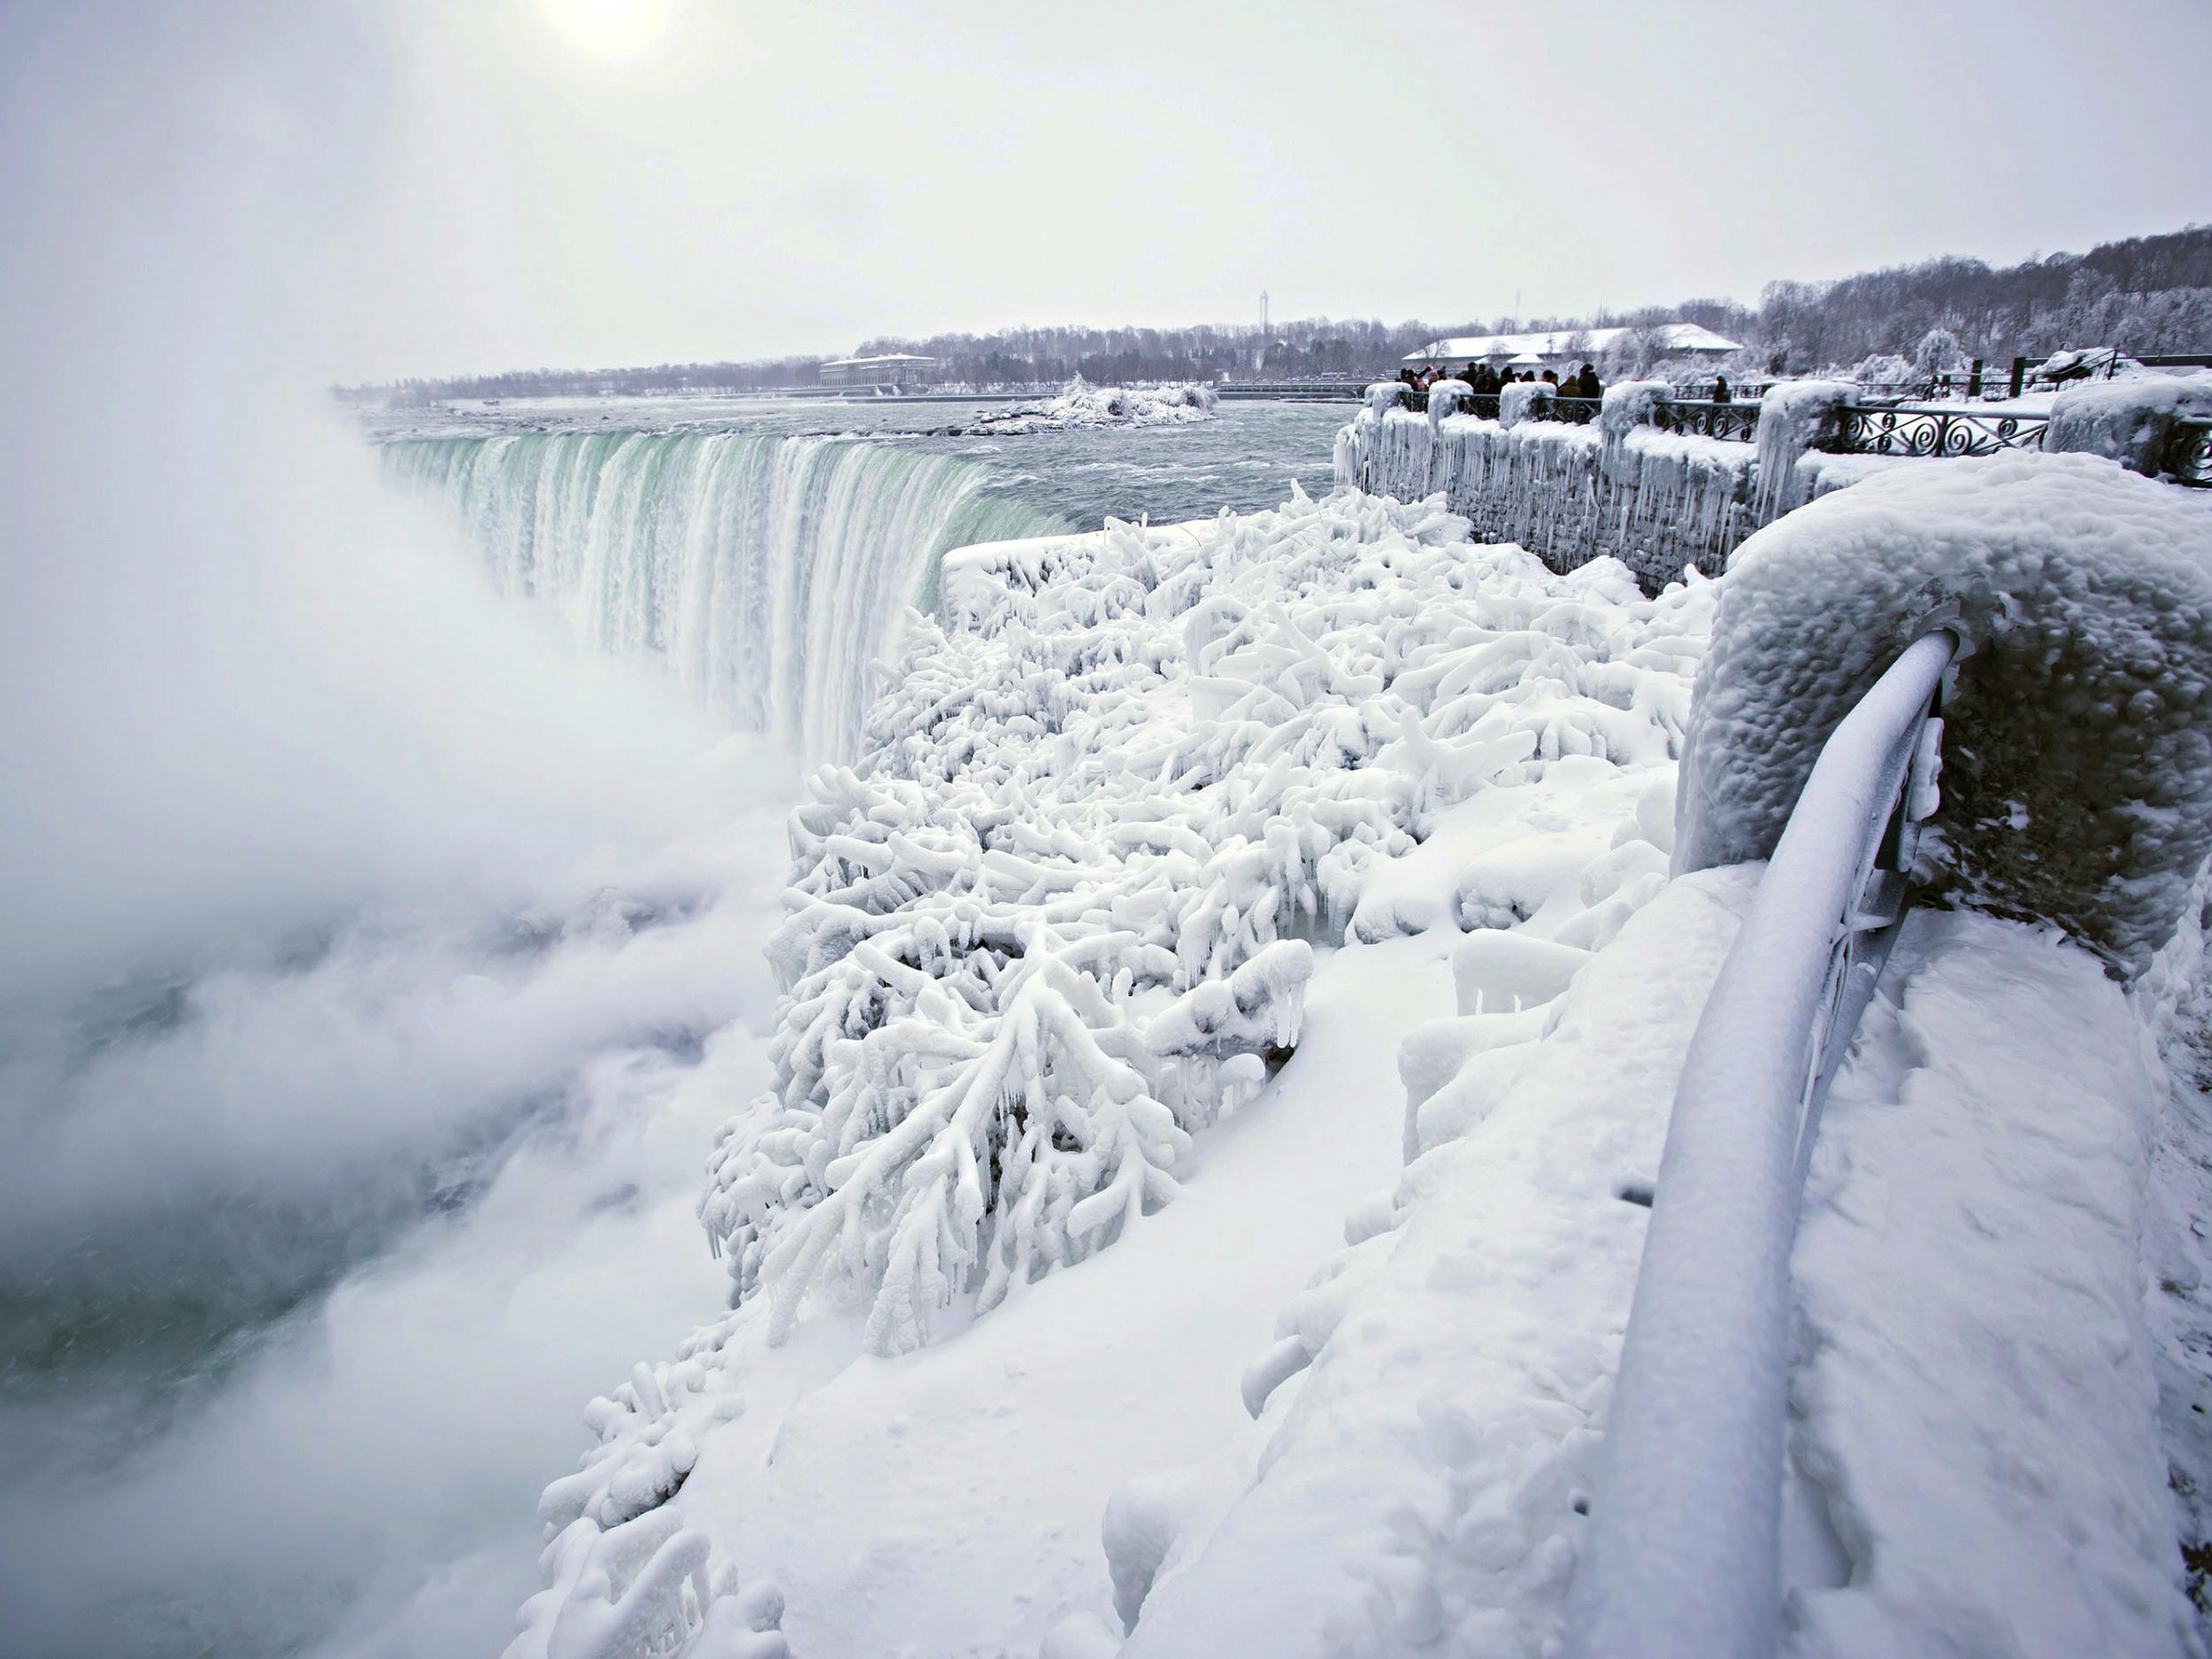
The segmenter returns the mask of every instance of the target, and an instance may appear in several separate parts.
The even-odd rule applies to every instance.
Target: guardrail
[[[1939,691],[1962,642],[1941,628],[1910,645],[1835,728],[1811,771],[1704,1009],[1678,1087],[1594,1496],[1588,1541],[1569,1594],[1566,1651],[1571,1659],[1769,1659],[1779,1641],[1781,1509],[1791,1303],[1789,1265],[1805,1175],[1824,1097],[1902,922],[1917,825],[1934,810]]]
[[[2036,450],[2042,447],[2047,414],[1988,414],[1970,406],[1901,404],[1857,404],[1839,413],[1836,437],[1821,447],[1832,452],[1924,457],[1985,455],[2007,449]]]

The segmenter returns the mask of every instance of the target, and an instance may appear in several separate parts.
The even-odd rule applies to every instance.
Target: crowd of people
[[[1551,385],[1558,396],[1598,400],[1603,390],[1594,365],[1586,362],[1569,371],[1564,379],[1554,369],[1513,371],[1509,366],[1494,370],[1487,362],[1474,362],[1455,375],[1434,365],[1417,372],[1409,367],[1400,370],[1400,381],[1425,391],[1443,380],[1455,379],[1470,385],[1477,395],[1496,395],[1504,386],[1521,381]]]
[[[1570,369],[1563,377],[1554,369],[1513,371],[1510,367],[1494,368],[1486,362],[1471,363],[1455,376],[1434,364],[1419,372],[1409,367],[1401,369],[1399,381],[1424,392],[1444,380],[1455,380],[1468,384],[1477,395],[1494,396],[1516,380],[1551,385],[1557,397],[1596,402],[1602,397],[1602,386],[1594,364],[1586,361]],[[1732,391],[1725,377],[1717,377],[1709,401],[1724,403],[1732,402]]]

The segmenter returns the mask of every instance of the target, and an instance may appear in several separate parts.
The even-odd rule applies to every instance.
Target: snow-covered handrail
[[[1902,912],[1915,826],[1932,810],[1937,723],[1929,713],[1960,641],[1939,629],[1912,643],[1835,728],[1806,782],[1694,1033],[1677,1093],[1601,1463],[1588,1543],[1569,1598],[1567,1653],[1574,1659],[1764,1659],[1777,1646],[1781,1594],[1779,1539],[1790,1307],[1789,1259],[1820,1101],[1872,988]]]

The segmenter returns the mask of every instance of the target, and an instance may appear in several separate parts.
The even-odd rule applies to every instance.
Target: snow
[[[1793,512],[1754,536],[1735,554],[1701,680],[1678,806],[1678,867],[1690,870],[1761,856],[1771,848],[1816,750],[1842,713],[1904,647],[1938,618],[1951,620],[1972,640],[1947,718],[1938,866],[1958,894],[1999,913],[2052,918],[2126,973],[2139,972],[2176,928],[2191,884],[2212,846],[2212,748],[2199,708],[2212,686],[2212,515],[2201,501],[2090,456],[2005,455],[1885,472]]]
[[[1989,704],[2066,702],[2053,663],[2197,687],[2204,510],[2104,461],[2063,456],[1889,470],[1770,529],[1730,576],[1647,596],[1612,558],[1556,576],[1517,546],[1478,543],[1440,499],[1338,493],[1266,513],[984,545],[947,557],[941,618],[910,617],[885,664],[859,762],[818,772],[794,818],[772,1094],[726,1129],[702,1215],[733,1258],[739,1305],[592,1407],[599,1446],[545,1497],[551,1545],[514,1659],[640,1649],[802,1655],[1555,1654],[1682,1057],[1761,873],[1747,847],[1714,869],[1713,817],[1675,802],[1686,748],[1756,786],[1723,803],[1747,816],[1833,719],[1852,677],[1941,604],[1975,637],[1956,715],[1999,760],[2024,737]],[[1893,992],[1835,1088],[1795,1265],[1802,1294],[1786,1518],[1790,1652],[2190,1653],[2137,1254],[2161,1079],[2149,1039],[2193,976],[2185,928],[2132,999],[2052,931],[1965,915],[1916,921]],[[1509,444],[1593,466],[1667,436],[1381,409],[1347,435],[1354,463],[1428,469]],[[2172,864],[2206,815],[2193,794],[2134,844]],[[2163,632],[2103,608],[2112,592],[2166,595]],[[2091,648],[2032,650],[2046,616],[2081,620]],[[2015,622],[1997,577],[2032,567],[2047,584]],[[2187,756],[2178,720],[2143,719],[2153,762]],[[2134,753],[2108,725],[2091,756]]]
[[[945,430],[958,434],[1025,434],[1038,432],[1185,425],[1213,419],[1218,398],[1210,384],[1193,383],[1143,387],[1093,388],[1078,378],[1058,396],[1041,404],[1026,404],[984,416],[967,425]]]
[[[1853,382],[1838,380],[1804,380],[1778,383],[1763,395],[1756,438],[1758,485],[1755,510],[1759,523],[1769,523],[1799,501],[1792,495],[1793,469],[1840,412],[1856,402],[1857,388]]]
[[[1625,439],[1635,426],[1650,425],[1652,416],[1671,402],[1674,391],[1670,382],[1658,380],[1619,381],[1604,388],[1601,398],[1601,426],[1609,442]]]
[[[1643,908],[1559,995],[1530,979],[1526,998],[1545,1002],[1540,1041],[1521,1015],[1479,1014],[1448,1022],[1479,1045],[1483,1022],[1515,1021],[1502,1045],[1475,1048],[1454,1087],[1475,1093],[1454,1133],[1411,1162],[1386,1204],[1285,1313],[1281,1329],[1312,1356],[1303,1374],[1277,1389],[1253,1435],[1262,1442],[1251,1471],[1210,1504],[1160,1509],[1172,1538],[1124,1653],[1127,1657],[1243,1653],[1340,1659],[1424,1650],[1533,1657],[1555,1646],[1563,1594],[1586,1522],[1592,1463],[1649,1211],[1621,1194],[1652,1182],[1683,1049],[1754,879],[1732,870],[1677,882]]]
[[[1601,426],[1526,419],[1514,425],[1466,415],[1425,420],[1391,407],[1396,400],[1386,396],[1361,413],[1338,437],[1335,480],[1410,501],[1440,492],[1450,509],[1469,518],[1479,538],[1524,546],[1555,569],[1571,569],[1601,555],[1619,557],[1652,588],[1679,579],[1689,565],[1717,571],[1741,531],[1750,485],[1750,445],[1635,426],[1609,437]]]
[[[2047,452],[2078,451],[2107,457],[2142,473],[2156,474],[2177,418],[2212,419],[2212,371],[2185,376],[2152,374],[2093,381],[2061,390],[2053,401],[2044,444]]]
[[[1617,563],[1556,578],[1517,549],[1474,546],[1454,515],[1348,493],[1265,514],[967,549],[946,561],[946,623],[912,618],[877,703],[861,770],[825,769],[793,819],[797,869],[772,957],[794,992],[779,1019],[777,1094],[726,1131],[703,1211],[738,1271],[739,1309],[592,1409],[603,1446],[546,1495],[546,1518],[568,1538],[531,1630],[556,1628],[578,1555],[664,1509],[714,1541],[664,1622],[781,1590],[795,1647],[864,1652],[1004,1627],[1033,1645],[1063,1614],[1110,1606],[1089,1530],[1117,1481],[1221,1443],[1171,1424],[1193,1410],[1102,1356],[1099,1333],[1156,1330],[1137,1376],[1205,1372],[1228,1409],[1267,1316],[1323,1255],[1334,1217],[1391,1175],[1406,1134],[1387,1044],[1356,1036],[1450,1011],[1449,944],[1517,906],[1571,957],[1606,943],[1661,883],[1662,850],[1617,846],[1668,824],[1646,796],[1678,745],[1709,589],[1647,601]],[[1272,1212],[1316,1179],[1336,1196],[1270,1221],[1179,1222],[1221,1143],[1242,1147],[1265,1121],[1278,1154],[1315,1165],[1234,1199]],[[1120,1303],[1041,1339],[1092,1296],[1162,1261],[1163,1238],[1210,1264],[1154,1316]],[[864,1526],[876,1455],[925,1460],[907,1490],[943,1490],[944,1534],[919,1510]],[[944,1597],[943,1538],[1004,1556],[1004,1601]],[[991,1402],[1010,1402],[1002,1364],[1051,1370],[1033,1428],[1010,1440]],[[1361,1002],[1311,1061],[1307,994]],[[1127,1429],[1066,1446],[1070,1396]],[[1535,1000],[1548,980],[1494,964],[1485,983]],[[887,1535],[865,1559],[824,1548],[860,1527]],[[1219,1333],[1195,1340],[1187,1301]],[[1311,941],[1369,941],[1316,957]]]
[[[1556,388],[1542,381],[1517,380],[1501,388],[1497,423],[1509,430],[1527,420],[1544,419],[1556,398]]]
[[[2165,1084],[2144,1026],[2093,957],[2039,929],[1962,912],[1913,917],[1853,1059],[1831,1092],[1793,1261],[1799,1310],[1793,1457],[1819,1485],[1850,1567],[1848,1584],[1801,1592],[1786,1652],[1798,1659],[1844,1659],[1877,1653],[2002,1653],[2025,1659],[2201,1654],[2181,1591],[2137,1245]]]

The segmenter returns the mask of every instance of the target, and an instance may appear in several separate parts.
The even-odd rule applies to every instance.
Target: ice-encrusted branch
[[[1371,865],[1411,850],[1440,808],[1563,755],[1665,755],[1680,715],[1645,682],[1678,682],[1661,628],[1617,565],[1563,584],[1517,549],[1471,547],[1463,521],[1431,502],[1406,505],[1344,492],[1262,515],[966,549],[946,563],[946,624],[916,616],[887,673],[858,765],[821,771],[792,821],[795,872],[770,956],[783,980],[772,1093],[725,1127],[700,1211],[742,1302],[761,1298],[780,1336],[815,1295],[866,1308],[870,1345],[893,1354],[926,1341],[933,1312],[962,1300],[984,1312],[1052,1269],[1083,1258],[1170,1198],[1188,1136],[1248,1097],[1298,1040],[1313,941],[1342,937]],[[1637,665],[1658,648],[1670,672]]]

